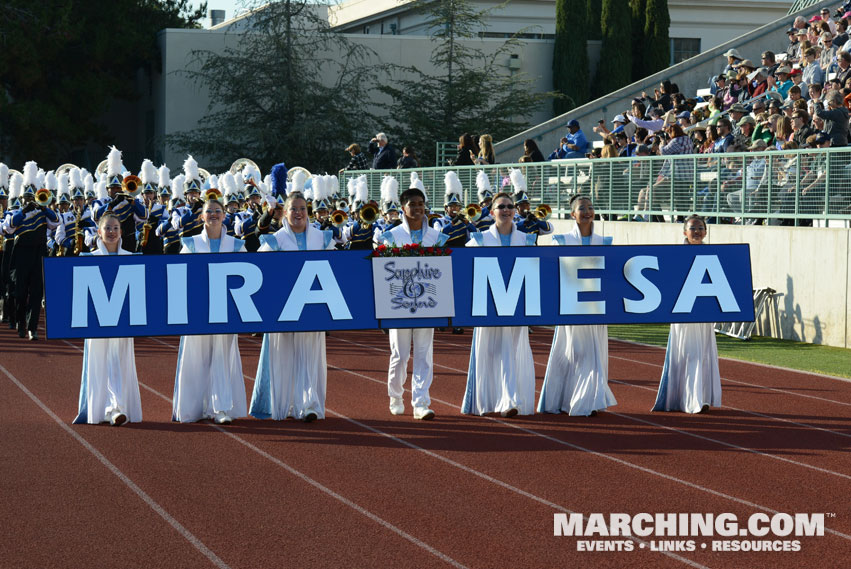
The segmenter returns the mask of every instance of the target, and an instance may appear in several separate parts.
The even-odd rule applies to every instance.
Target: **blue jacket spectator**
[[[550,160],[558,158],[563,159],[585,158],[585,154],[588,152],[589,142],[580,128],[579,121],[572,119],[567,123],[568,133],[561,140],[561,145],[547,158]]]
[[[389,143],[385,133],[379,133],[369,142],[369,152],[374,156],[373,160],[372,169],[381,170],[395,169],[397,166],[397,157],[395,149]]]

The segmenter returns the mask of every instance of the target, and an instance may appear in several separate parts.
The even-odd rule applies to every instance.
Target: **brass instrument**
[[[379,210],[377,206],[371,203],[367,203],[358,210],[358,217],[361,222],[366,225],[370,225],[374,223],[378,218],[380,214]]]
[[[247,158],[240,158],[235,161],[229,169],[230,173],[236,175],[240,173],[247,166],[251,166],[259,172],[259,168],[255,162]]]
[[[129,197],[134,198],[141,193],[143,187],[140,177],[131,174],[124,177],[122,183],[122,192],[126,194]]]
[[[67,163],[62,165],[55,169],[55,174],[58,180],[59,176],[64,173],[68,173],[77,167],[75,164]]]
[[[315,215],[313,210],[313,206],[312,202],[308,202],[307,207],[307,212],[310,223],[315,222]]]
[[[546,221],[550,218],[552,213],[552,209],[549,205],[545,204],[540,204],[534,211],[534,213],[537,218],[542,221]]]
[[[77,256],[82,252],[84,241],[84,231],[81,229],[80,224],[83,214],[83,207],[79,207],[81,208],[76,208],[76,216],[74,232],[75,232],[75,238],[74,255]]]
[[[203,201],[208,201],[212,200],[221,201],[223,197],[222,193],[219,189],[215,188],[211,188],[203,192],[201,199]]]
[[[199,166],[198,170],[199,176],[201,179],[202,183],[206,182],[210,177],[210,172],[203,168],[200,168]]]
[[[437,220],[443,217],[442,215],[435,213],[429,213],[427,217],[428,221],[428,225],[431,226],[435,220]]]
[[[34,198],[35,204],[41,207],[46,207],[50,205],[53,200],[53,194],[49,189],[45,188],[41,188],[35,192]]]
[[[305,180],[309,180],[313,175],[305,168],[299,166],[295,166],[287,170],[287,181],[291,181],[295,172],[300,171],[304,173],[306,177]]]
[[[348,215],[344,211],[340,210],[335,210],[329,214],[329,218],[333,226],[340,228],[346,225],[348,219]]]
[[[338,201],[336,205],[337,209],[342,210],[344,210],[348,205],[347,201],[343,199],[342,199]]]
[[[469,222],[474,223],[480,219],[482,214],[482,209],[480,205],[476,203],[471,203],[466,206],[462,211],[464,215],[469,221]]]

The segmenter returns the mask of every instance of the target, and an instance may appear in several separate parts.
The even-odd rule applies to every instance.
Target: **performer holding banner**
[[[573,416],[594,416],[598,411],[617,404],[613,394],[608,385],[608,334],[606,325],[585,325],[581,326],[557,326],[554,337],[538,407],[539,412],[555,413],[566,412]],[[571,199],[571,215],[576,223],[571,233],[564,235],[553,235],[554,245],[611,245],[611,237],[605,238],[594,232],[594,207],[589,197],[578,195]]]
[[[325,402],[327,374],[325,332],[271,333],[264,334],[249,413],[256,418],[281,420],[291,417],[308,422],[325,418]],[[302,193],[294,192],[289,195],[284,203],[284,219],[282,227],[276,233],[260,235],[262,244],[259,251],[331,250],[335,248],[332,231],[318,229],[308,222],[307,201]]]
[[[719,407],[721,403],[721,387],[717,348],[713,323],[671,323],[664,365],[656,401],[652,411],[683,411],[687,413],[706,413],[710,406]],[[687,218],[684,226],[685,244],[702,245],[707,232],[705,220],[697,215],[693,215]]]
[[[511,417],[520,414],[528,415],[534,413],[534,398],[535,380],[534,361],[530,345],[527,326],[508,327],[478,327],[474,329],[466,389],[461,413],[480,415],[497,411],[504,417]],[[514,223],[515,204],[508,193],[499,193],[493,198],[492,211],[496,222],[486,231],[473,233],[467,247],[535,246],[536,235],[521,232]]]
[[[389,336],[391,354],[388,375],[388,394],[390,398],[390,410],[393,415],[400,415],[404,413],[403,389],[407,374],[407,366],[413,341],[414,358],[413,373],[411,381],[413,414],[415,419],[427,420],[434,417],[434,413],[429,407],[430,403],[429,390],[433,377],[433,328],[417,328],[413,329],[389,329]],[[413,187],[403,192],[400,197],[403,213],[402,223],[381,235],[380,241],[389,247],[401,247],[406,244],[417,243],[424,247],[441,246],[445,243],[447,236],[428,226],[425,214],[425,193],[418,188]]]
[[[78,413],[74,424],[108,422],[118,427],[126,422],[142,422],[142,409],[135,362],[133,337],[85,339]],[[116,213],[108,211],[101,216],[98,225],[98,237],[95,250],[90,255],[128,255],[133,254],[122,248],[121,227],[120,219]]]
[[[245,389],[237,334],[217,334],[198,336],[182,336],[180,341],[173,399],[173,421],[192,422],[209,417],[219,424],[230,424],[233,418],[245,417],[247,413]],[[203,228],[199,235],[183,238],[181,253],[222,253],[245,252],[244,242],[228,235],[223,230],[224,208],[217,199],[209,199],[204,203],[201,213]]]

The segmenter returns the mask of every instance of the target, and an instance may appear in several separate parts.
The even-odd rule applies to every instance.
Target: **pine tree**
[[[587,27],[585,19],[585,0],[556,0],[556,29],[553,62],[553,88],[565,97],[554,99],[553,110],[555,115],[561,115],[586,102],[589,97],[589,67],[587,53]]]
[[[669,33],[670,19],[667,0],[647,0],[646,16],[644,32],[647,50],[645,58],[647,63],[646,75],[652,74],[670,66],[670,42]]]
[[[632,70],[631,79],[633,83],[647,76],[646,67],[646,51],[644,31],[646,18],[646,12],[647,0],[630,0],[632,33]]]
[[[616,90],[630,83],[632,71],[632,50],[631,15],[628,4],[628,0],[603,0],[601,19],[602,43],[600,61],[597,70],[597,75],[592,91],[596,95],[602,95]]]
[[[601,0],[587,0],[586,8],[587,36],[589,40],[602,40],[601,23]]]

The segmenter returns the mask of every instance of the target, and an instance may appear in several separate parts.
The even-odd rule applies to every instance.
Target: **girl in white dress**
[[[219,424],[230,424],[234,418],[246,417],[247,413],[245,386],[236,334],[181,336],[178,356],[173,403],[173,421],[193,422],[203,419],[212,419]],[[201,217],[204,224],[201,234],[181,239],[182,247],[180,254],[201,253],[222,253],[245,252],[244,241],[228,236],[222,225],[225,216],[222,204],[217,199],[208,199],[203,206]]]
[[[527,326],[506,327],[478,327],[474,329],[466,390],[461,413],[480,415],[497,411],[504,417],[511,417],[518,414],[527,415],[534,413],[534,395],[535,381],[534,362],[529,340]],[[494,197],[491,210],[496,220],[487,231],[473,233],[466,247],[530,246],[535,244],[536,234],[524,233],[518,230],[514,222],[515,203],[508,193],[501,193]]]
[[[717,407],[721,405],[721,387],[717,348],[713,323],[673,323],[671,325],[662,375],[656,401],[652,411],[683,411],[687,413],[703,413],[708,411],[710,406]],[[707,227],[704,219],[695,214],[686,219],[684,228],[685,244],[692,245],[702,245],[707,233]]]
[[[617,403],[608,384],[608,334],[606,325],[583,325],[579,326],[557,326],[554,337],[538,407],[539,412],[556,413],[565,412],[573,416],[595,416],[597,412]],[[611,237],[605,238],[594,232],[594,207],[589,197],[576,195],[571,201],[571,215],[576,222],[571,234],[553,236],[553,245],[611,245]]]
[[[268,333],[264,334],[249,414],[260,419],[270,418],[280,420],[291,417],[308,422],[324,418],[327,374],[325,331],[309,332]],[[318,229],[308,222],[307,203],[301,192],[292,192],[284,203],[284,220],[282,228],[273,234],[260,236],[263,241],[259,251],[282,251],[327,250],[334,249],[333,231]]]
[[[78,413],[73,423],[86,423],[93,424],[108,422],[117,427],[129,421],[134,422],[142,422],[142,412],[135,361],[134,342],[132,338],[110,338],[86,339],[84,345],[82,377]],[[120,221],[114,213],[108,212],[101,217],[98,224],[96,247],[91,255],[131,255],[132,253],[121,248],[121,232]]]

